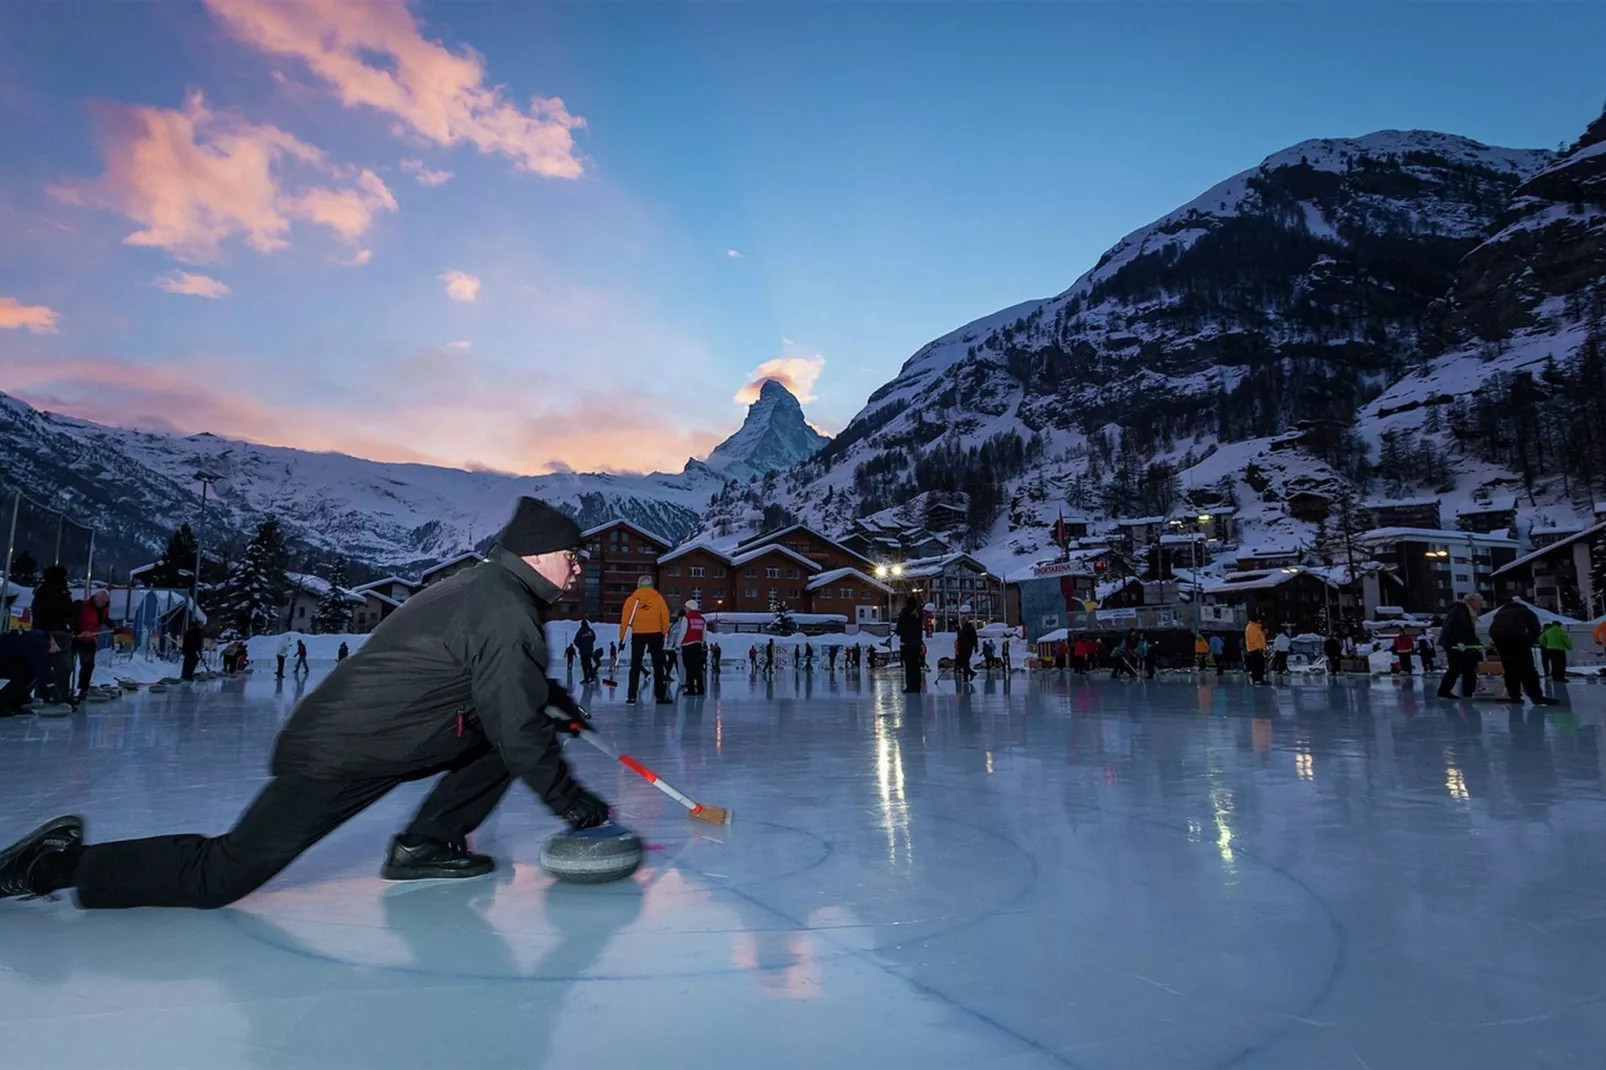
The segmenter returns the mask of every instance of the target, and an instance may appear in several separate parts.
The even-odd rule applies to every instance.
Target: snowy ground
[[[737,812],[726,842],[697,837],[677,806],[583,745],[570,747],[579,776],[610,798],[653,847],[631,882],[592,888],[554,885],[535,865],[555,822],[516,787],[476,840],[504,862],[495,878],[426,887],[385,886],[375,875],[386,840],[425,788],[408,786],[335,833],[263,890],[222,912],[78,912],[67,902],[0,902],[0,1066],[79,1068],[727,1067],[1198,1068],[1510,1067],[1595,1065],[1606,1035],[1599,971],[1606,930],[1592,890],[1606,886],[1606,686],[1568,685],[1569,705],[1544,716],[1430,698],[1420,681],[1379,680],[1254,689],[1237,682],[1080,683],[1052,673],[905,700],[890,673],[870,680],[818,672],[765,679],[726,672],[706,699],[630,709],[607,688],[585,696],[609,737],[684,788]],[[0,720],[0,796],[8,835],[64,810],[86,812],[94,839],[225,828],[261,784],[272,737],[305,685],[256,676],[133,697],[58,721]]]

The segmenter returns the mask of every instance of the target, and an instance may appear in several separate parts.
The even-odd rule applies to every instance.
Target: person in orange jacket
[[[619,641],[622,647],[627,634],[631,634],[631,665],[628,683],[627,705],[637,703],[641,672],[645,658],[651,657],[655,700],[660,704],[674,701],[668,696],[664,645],[670,626],[670,615],[666,601],[653,587],[653,577],[644,574],[638,580],[637,589],[624,604],[620,622]]]
[[[1267,641],[1263,627],[1258,620],[1250,620],[1245,629],[1245,645],[1246,661],[1253,683],[1259,685],[1265,683],[1267,648]]]
[[[1591,634],[1594,641],[1606,651],[1606,619],[1604,619],[1594,627]]]

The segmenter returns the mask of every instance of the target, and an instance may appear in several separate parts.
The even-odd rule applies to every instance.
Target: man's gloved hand
[[[610,820],[610,808],[605,801],[582,788],[575,802],[559,816],[567,823],[572,831],[580,831],[601,825]]]
[[[572,737],[576,737],[583,731],[592,731],[589,713],[575,701],[564,686],[549,678],[548,685],[547,714],[558,722],[558,730],[566,733]]]

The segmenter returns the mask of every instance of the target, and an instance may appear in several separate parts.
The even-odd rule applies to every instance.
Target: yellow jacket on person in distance
[[[662,595],[650,587],[638,587],[624,604],[620,622],[619,641],[624,642],[627,632],[632,629],[639,635],[667,634],[670,628],[670,616],[667,604]]]
[[[1264,631],[1259,622],[1251,621],[1245,628],[1245,648],[1247,652],[1267,650],[1267,642]]]

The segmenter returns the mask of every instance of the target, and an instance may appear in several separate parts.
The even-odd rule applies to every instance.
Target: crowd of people
[[[82,599],[74,599],[65,567],[57,564],[44,568],[39,585],[33,591],[29,629],[0,635],[0,674],[8,681],[0,693],[0,718],[25,713],[35,697],[45,704],[79,704],[87,696],[92,682],[101,638],[110,634],[110,594],[98,589]]]

